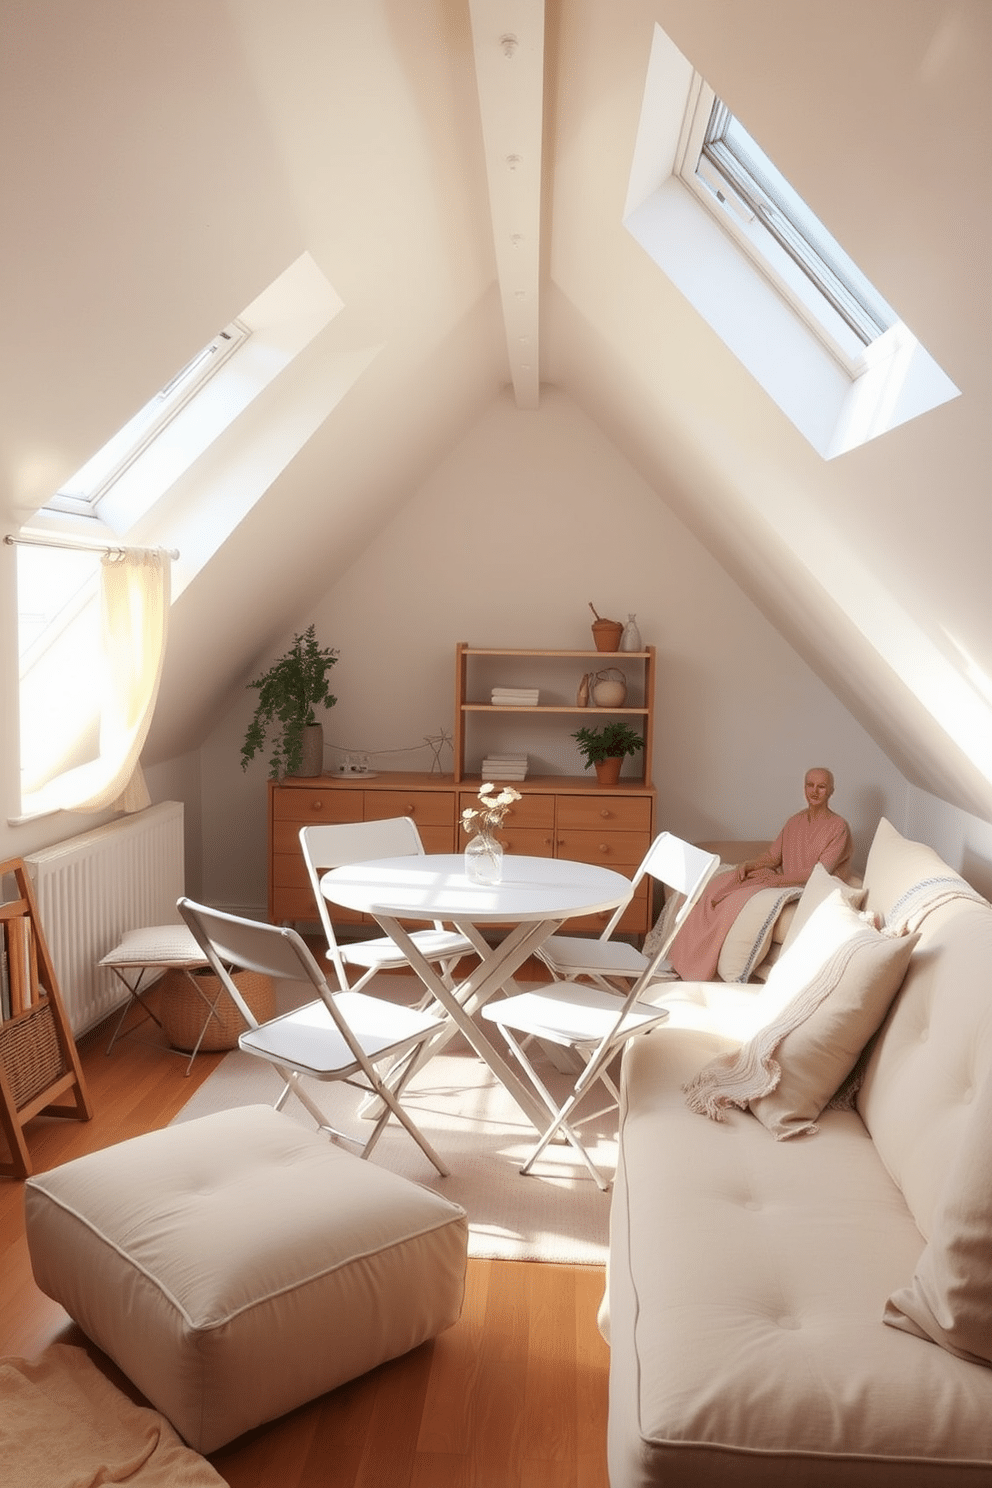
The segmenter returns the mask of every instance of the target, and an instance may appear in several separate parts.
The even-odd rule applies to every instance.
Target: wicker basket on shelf
[[[68,1068],[64,1051],[60,1043],[51,1005],[47,998],[26,1013],[0,1026],[0,1059],[17,1111],[21,1110],[39,1094],[63,1076]]]
[[[168,969],[161,978],[160,1013],[163,1028],[172,1047],[189,1053],[195,1048],[207,1014],[207,1006],[184,970]],[[240,1034],[246,1029],[245,1020],[225,989],[222,993],[199,1046],[201,1052],[235,1049]],[[271,978],[257,972],[239,971],[232,978],[239,992],[260,1024],[275,1014],[275,994]],[[220,983],[217,975],[208,969],[198,969],[191,973],[210,1002],[216,998]]]

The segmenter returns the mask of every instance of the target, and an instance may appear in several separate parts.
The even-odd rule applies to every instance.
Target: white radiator
[[[183,804],[178,802],[165,802],[24,857],[37,897],[40,918],[72,1030],[77,1036],[108,1015],[127,995],[114,973],[97,965],[101,957],[114,948],[127,930],[179,922],[176,901],[184,892]]]

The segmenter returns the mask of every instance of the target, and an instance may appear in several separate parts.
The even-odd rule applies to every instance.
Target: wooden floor
[[[605,1278],[600,1268],[470,1259],[462,1319],[439,1338],[213,1453],[210,1459],[223,1479],[235,1488],[464,1488],[608,1488],[605,1454],[608,1352],[595,1324]],[[96,1117],[89,1123],[40,1117],[26,1128],[35,1171],[43,1171],[73,1157],[167,1124],[224,1056],[201,1055],[186,1078],[186,1060],[167,1048],[154,1024],[145,1021],[105,1055],[106,1029],[87,1036],[79,1046]],[[0,1177],[0,1355],[32,1358],[53,1341],[85,1345],[86,1341],[61,1308],[42,1295],[33,1282],[24,1235],[22,1183]],[[91,1354],[114,1382],[140,1400],[108,1359],[91,1347]]]

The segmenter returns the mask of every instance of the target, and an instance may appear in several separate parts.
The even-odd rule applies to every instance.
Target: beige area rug
[[[393,1120],[383,1132],[369,1159],[443,1195],[464,1206],[470,1221],[469,1254],[476,1257],[606,1265],[610,1196],[599,1189],[569,1145],[554,1143],[526,1177],[518,1170],[537,1142],[535,1131],[489,1069],[459,1036],[413,1078],[404,1095],[404,1106],[451,1171],[442,1179],[407,1132]],[[175,1118],[173,1124],[242,1105],[274,1104],[282,1085],[273,1067],[254,1057],[233,1050]],[[336,1129],[360,1134],[364,1123],[359,1111],[362,1093],[347,1086],[310,1081],[308,1089]],[[612,1182],[617,1158],[615,1109],[583,1128],[586,1148],[604,1176]],[[394,975],[375,979],[376,993],[405,1001],[420,984]],[[312,1118],[292,1095],[283,1110],[312,1129]],[[556,1098],[562,1093],[562,1080],[551,1068],[540,1068]],[[500,1037],[487,1023],[486,1032]],[[602,1103],[593,1095],[592,1108]]]
[[[11,1488],[85,1488],[91,1484],[126,1484],[141,1488],[223,1488],[223,1480],[206,1460],[187,1446],[164,1417],[150,1408],[136,1405],[104,1376],[82,1348],[54,1343],[33,1361],[15,1358],[0,1359],[0,1480]]]

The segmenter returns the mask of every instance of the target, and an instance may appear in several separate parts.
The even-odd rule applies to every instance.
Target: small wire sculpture
[[[443,773],[443,768],[441,760],[441,753],[446,744],[449,748],[453,748],[453,739],[450,732],[442,728],[439,734],[432,736],[425,736],[425,741],[432,750],[433,758],[430,773]]]

